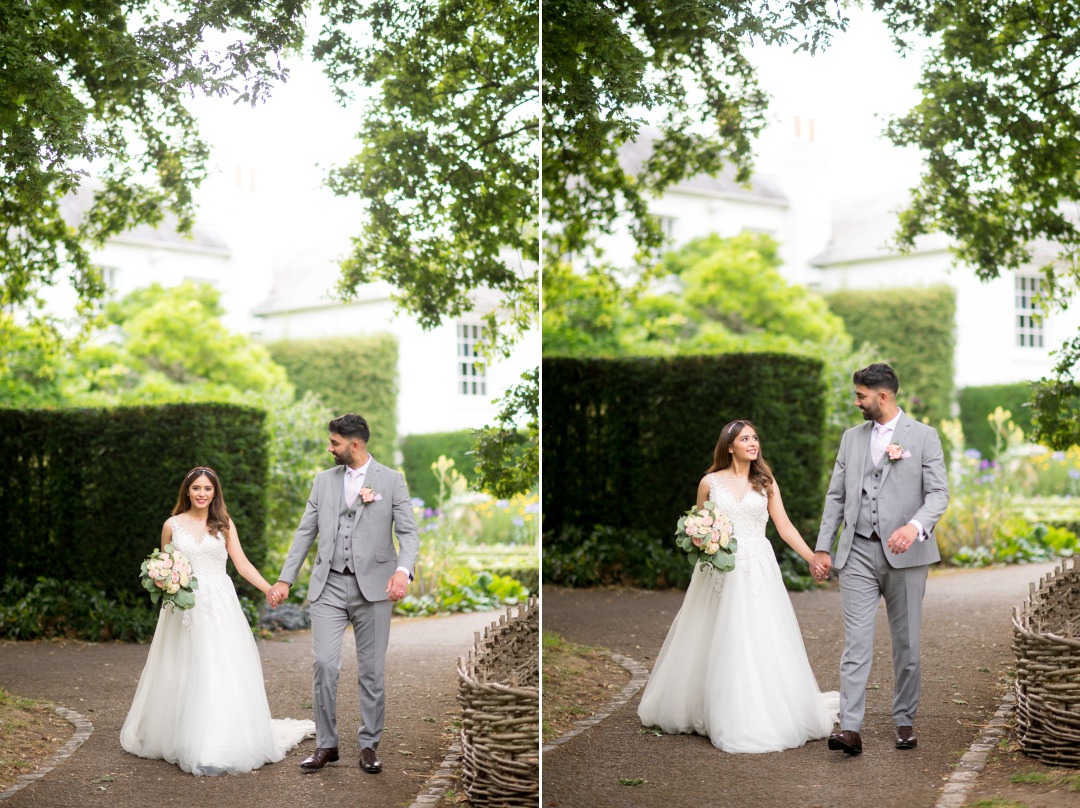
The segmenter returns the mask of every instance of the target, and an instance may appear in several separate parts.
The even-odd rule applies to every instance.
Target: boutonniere
[[[382,495],[377,493],[372,489],[368,487],[363,487],[358,493],[360,499],[365,503],[369,503],[382,500]]]
[[[911,452],[907,450],[900,444],[895,443],[887,445],[886,449],[887,454],[890,463],[897,461],[901,459],[911,457]]]

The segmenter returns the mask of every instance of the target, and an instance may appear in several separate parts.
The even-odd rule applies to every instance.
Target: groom
[[[854,373],[855,401],[867,423],[847,430],[842,438],[827,494],[812,569],[823,579],[833,564],[839,573],[845,631],[845,646],[841,661],[840,730],[829,737],[828,748],[854,755],[862,753],[861,727],[865,710],[865,694],[872,659],[875,618],[880,598],[884,596],[891,634],[895,686],[892,711],[898,749],[913,749],[917,743],[914,728],[920,690],[920,636],[922,605],[929,565],[941,559],[933,532],[949,501],[947,475],[939,436],[933,428],[911,419],[897,407],[898,378],[887,364],[873,364]],[[829,552],[842,524],[834,563]]]
[[[382,770],[376,752],[384,724],[384,672],[393,603],[405,595],[418,552],[418,534],[411,501],[402,474],[375,461],[366,449],[371,432],[363,416],[348,413],[329,422],[329,449],[337,465],[318,474],[277,583],[266,594],[273,607],[284,601],[317,535],[318,543],[308,591],[313,643],[313,697],[317,750],[299,765],[309,773],[339,759],[336,705],[343,633],[348,623],[352,624],[356,645],[361,723],[358,734],[361,770],[374,775]],[[400,553],[394,547],[393,536],[397,537]]]

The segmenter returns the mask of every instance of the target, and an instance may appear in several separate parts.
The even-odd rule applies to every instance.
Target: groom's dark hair
[[[367,443],[370,437],[370,429],[368,424],[362,416],[356,414],[348,413],[329,421],[329,431],[348,438],[358,438]]]
[[[870,389],[887,389],[895,395],[900,387],[896,373],[889,365],[882,363],[875,363],[853,373],[853,383],[857,386],[864,386]]]

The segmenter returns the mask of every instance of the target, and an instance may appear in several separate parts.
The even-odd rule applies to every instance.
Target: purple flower
[[[965,451],[965,457],[972,459],[981,459],[981,454],[978,449],[971,448]]]
[[[520,517],[514,517],[511,522],[516,526],[520,527],[524,525],[524,519]]]
[[[1063,461],[1065,458],[1065,453],[1062,451],[1054,451],[1051,456],[1053,460],[1059,461]]]
[[[1080,479],[1080,470],[1076,469],[1068,469],[1068,475],[1071,479],[1076,480]]]

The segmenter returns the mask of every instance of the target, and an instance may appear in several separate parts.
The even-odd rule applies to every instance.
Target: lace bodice
[[[768,500],[765,495],[749,487],[741,499],[737,499],[728,487],[715,474],[710,477],[710,498],[721,512],[728,516],[732,523],[737,544],[734,569],[717,577],[718,588],[722,585],[724,576],[734,575],[747,582],[755,594],[761,593],[763,585],[763,568],[775,563],[774,551],[764,531],[768,520]]]
[[[226,570],[228,554],[225,540],[205,533],[201,539],[196,539],[192,532],[176,517],[172,517],[173,534],[172,545],[187,557],[192,567],[192,572],[198,583],[195,593],[195,608],[182,615],[187,626],[192,619],[207,620],[219,626],[223,616],[237,599],[234,585]]]
[[[225,575],[228,555],[225,541],[220,538],[212,537],[205,531],[202,538],[197,539],[178,517],[173,516],[170,520],[173,528],[172,543],[176,549],[183,553],[191,563],[193,573],[201,582],[203,576],[211,576],[215,574]]]

